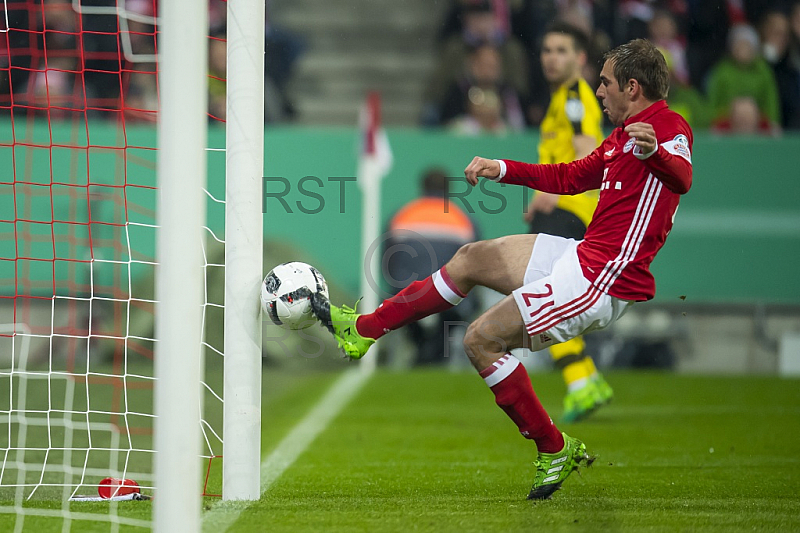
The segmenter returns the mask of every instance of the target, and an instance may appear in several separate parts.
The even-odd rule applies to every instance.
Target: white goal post
[[[205,205],[207,126],[207,42],[208,10],[206,3],[193,0],[162,0],[159,5],[161,22],[159,83],[160,91],[157,174],[159,193],[157,204],[157,258],[159,266],[156,272],[155,416],[155,483],[157,492],[153,512],[155,531],[199,531],[201,496],[200,441],[202,358],[201,342],[203,269],[202,228],[205,222]]]
[[[227,114],[226,131],[225,298],[223,464],[223,500],[257,500],[260,495],[261,386],[262,330],[260,300],[260,285],[263,275],[263,239],[262,182],[264,159],[264,66],[265,0],[229,0],[227,22]]]

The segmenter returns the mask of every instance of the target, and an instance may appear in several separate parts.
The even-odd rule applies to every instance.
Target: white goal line
[[[110,522],[110,523],[132,527],[143,528],[149,531],[152,529],[152,522],[120,516],[113,514],[105,514],[87,513],[70,511],[68,517],[72,521]],[[63,510],[57,510],[41,509],[28,507],[0,506],[0,513],[23,515],[24,516],[38,516],[54,518],[65,518],[65,514]]]

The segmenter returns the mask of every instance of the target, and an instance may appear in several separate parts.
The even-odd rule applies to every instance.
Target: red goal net
[[[156,0],[0,0],[0,510],[18,514],[48,514],[34,503],[39,499],[67,501],[78,494],[97,494],[98,481],[107,477],[133,478],[146,490],[152,488],[153,385],[156,165],[156,123],[158,107],[158,29]],[[209,230],[206,261],[208,276],[206,306],[206,322],[222,322],[222,238]],[[221,453],[221,440],[213,428],[221,426],[212,407],[210,419],[202,423],[208,457]],[[211,0],[212,24],[219,25],[211,41],[224,44],[224,0]],[[208,350],[221,354],[221,333],[205,333]],[[220,403],[221,385],[206,385],[207,396]],[[210,88],[224,91],[224,75],[212,74]],[[221,358],[208,356],[209,365],[221,367]]]

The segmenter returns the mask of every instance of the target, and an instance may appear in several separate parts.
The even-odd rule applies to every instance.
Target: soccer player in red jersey
[[[600,190],[598,206],[582,242],[548,235],[515,235],[464,245],[443,268],[424,280],[414,282],[369,314],[359,315],[347,307],[336,307],[318,295],[312,296],[313,311],[335,336],[342,350],[351,358],[361,358],[375,340],[390,331],[457,304],[477,284],[508,295],[469,326],[464,343],[471,362],[495,395],[496,402],[514,422],[523,436],[535,441],[538,451],[536,474],[528,499],[548,499],[572,471],[591,461],[583,442],[558,431],[536,396],[525,368],[509,351],[520,346],[538,350],[612,324],[632,303],[653,298],[656,284],[648,268],[671,229],[680,198],[691,187],[693,133],[684,119],[666,107],[669,73],[663,56],[650,41],[637,39],[607,52],[596,95],[603,101],[604,111],[617,127],[588,157],[569,163],[542,165],[475,157],[465,170],[465,178],[473,187],[481,177],[556,194],[575,194],[594,189]]]

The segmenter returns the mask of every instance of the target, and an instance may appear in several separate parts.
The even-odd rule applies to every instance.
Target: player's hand
[[[499,177],[501,169],[500,163],[492,159],[488,159],[476,156],[472,161],[465,169],[465,177],[468,183],[473,186],[477,185],[480,177],[495,179]]]
[[[634,144],[640,147],[643,154],[648,154],[654,150],[655,150],[657,144],[656,135],[653,127],[650,123],[638,122],[627,125],[624,130],[630,137],[634,139]]]
[[[534,220],[536,213],[551,214],[555,208],[560,197],[560,195],[551,193],[537,192],[530,203],[527,211],[524,216],[526,222],[530,223]]]

